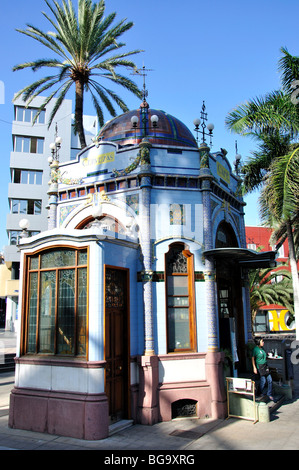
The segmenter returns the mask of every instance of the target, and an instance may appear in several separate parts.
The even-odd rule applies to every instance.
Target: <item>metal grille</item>
[[[125,279],[123,275],[123,271],[119,270],[107,269],[106,274],[106,307],[111,308],[124,308],[125,304]]]
[[[195,400],[187,399],[183,399],[177,401],[172,404],[172,418],[185,417],[192,417],[197,416],[197,403]]]
[[[167,259],[167,272],[170,273],[187,273],[187,258],[183,255],[181,247],[172,247],[171,251],[168,256]]]

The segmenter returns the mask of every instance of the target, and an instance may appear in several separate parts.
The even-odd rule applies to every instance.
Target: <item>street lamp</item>
[[[148,118],[148,114],[145,109],[144,109],[142,113],[141,123],[141,127],[138,127],[138,124],[139,120],[138,116],[134,115],[131,117],[131,121],[132,127],[135,131],[135,141],[136,139],[136,130],[139,129],[143,129],[144,135],[145,138],[147,134],[147,121],[148,123],[148,128],[154,130],[158,128],[159,117],[155,114],[150,117],[150,121]]]
[[[28,219],[24,218],[19,221],[19,226],[22,230],[21,234],[21,238],[28,238],[29,234],[28,235],[28,230],[30,226],[30,223]]]
[[[199,118],[194,119],[193,123],[195,127],[195,131],[197,135],[196,139],[198,144],[198,137],[199,131],[202,135],[202,144],[205,144],[205,141],[206,137],[210,137],[210,147],[212,147],[212,139],[213,135],[214,125],[213,123],[209,123],[206,125],[207,118],[207,114],[205,111],[206,107],[204,101],[203,102],[201,114],[201,119]],[[207,134],[205,130],[206,129],[206,127],[209,132]],[[202,129],[201,131],[199,128],[200,124]]]
[[[238,153],[237,142],[238,141],[235,141],[235,145],[236,153],[234,162],[235,170],[236,174],[239,176],[241,161],[242,156]]]
[[[51,158],[50,156],[48,160],[50,164],[51,163],[54,161],[60,162],[59,161],[59,151],[61,147],[62,139],[60,136],[57,136],[57,125],[56,128],[56,134],[55,132],[56,137],[54,142],[53,142],[49,145],[51,152]]]
[[[57,123],[56,125],[55,130],[55,140],[50,145],[51,155],[48,159],[50,170],[50,179],[48,184],[49,186],[47,193],[49,197],[47,208],[49,210],[48,217],[48,229],[56,228],[57,216],[56,212],[57,208],[58,196],[58,190],[59,168],[59,151],[61,147],[62,139],[58,135]]]

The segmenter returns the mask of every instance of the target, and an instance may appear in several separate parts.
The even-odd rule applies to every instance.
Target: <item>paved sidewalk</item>
[[[0,355],[7,354],[15,353],[16,351],[17,333],[15,332],[8,331],[4,329],[0,328]]]
[[[8,428],[8,409],[0,409],[0,450],[10,449],[37,450],[104,450],[109,451],[124,450],[128,451],[133,450],[187,451],[192,452],[198,450],[299,450],[299,396],[293,400],[285,403],[273,414],[270,423],[255,423],[241,419],[216,420],[208,419],[204,420],[190,419],[174,420],[170,422],[159,423],[153,426],[134,425],[106,439],[98,441],[89,441]]]
[[[9,372],[0,374],[0,450],[104,450],[103,458],[111,458],[116,455],[114,451],[127,451],[126,455],[130,455],[130,451],[143,450],[144,459],[149,459],[148,455],[151,451],[158,450],[163,454],[170,453],[174,455],[179,452],[195,455],[197,450],[299,450],[299,365],[295,369],[295,392],[293,400],[285,401],[271,416],[271,421],[267,423],[261,422],[254,424],[250,421],[232,418],[225,420],[201,419],[179,419],[168,422],[159,423],[153,426],[134,425],[100,441],[89,441],[8,428],[9,395],[14,383],[14,373]]]

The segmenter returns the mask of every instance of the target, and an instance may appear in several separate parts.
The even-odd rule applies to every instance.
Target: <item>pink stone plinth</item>
[[[98,440],[108,437],[109,428],[108,421],[108,402],[106,394],[88,394],[48,391],[15,387],[11,392],[10,398],[9,427],[14,428],[54,434],[88,440]]]

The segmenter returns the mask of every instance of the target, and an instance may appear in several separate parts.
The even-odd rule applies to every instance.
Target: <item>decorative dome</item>
[[[104,125],[98,134],[97,139],[114,142],[122,146],[139,144],[145,136],[152,144],[159,144],[165,146],[175,146],[197,148],[197,143],[193,135],[190,131],[181,121],[161,110],[150,109],[145,101],[139,109],[127,112],[111,120]],[[134,115],[136,123],[134,128],[131,120]],[[158,123],[155,125],[156,118],[152,116],[158,116]]]

